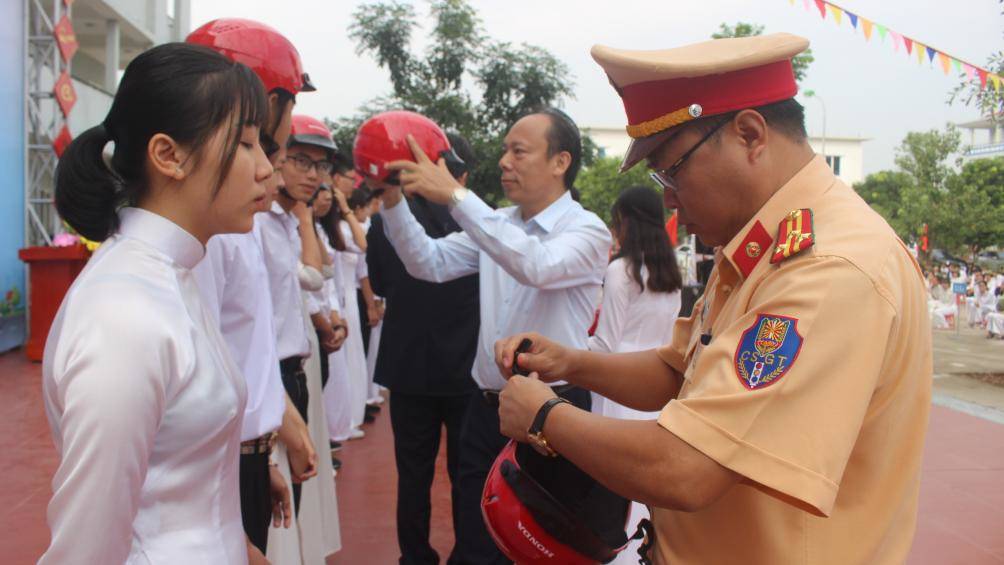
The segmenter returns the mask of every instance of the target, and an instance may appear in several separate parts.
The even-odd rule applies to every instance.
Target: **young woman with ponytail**
[[[238,446],[247,388],[215,323],[203,305],[191,272],[213,234],[250,231],[272,169],[259,142],[259,130],[266,117],[266,98],[260,79],[248,68],[204,47],[172,42],[139,54],[128,66],[105,122],[81,134],[70,144],[56,168],[55,204],[59,213],[80,235],[103,243],[68,292],[51,328],[44,357],[43,384],[46,411],[61,461],[53,479],[53,496],[47,510],[52,542],[39,563],[244,563],[248,558],[238,493]],[[104,158],[106,146],[113,148],[110,160]]]

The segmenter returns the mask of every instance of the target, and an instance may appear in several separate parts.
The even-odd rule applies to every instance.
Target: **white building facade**
[[[825,152],[827,160],[838,177],[850,186],[864,180],[863,165],[864,144],[869,138],[855,137],[825,137]],[[626,152],[631,140],[624,127],[584,126],[582,132],[590,136],[600,150],[600,157],[622,157]],[[824,139],[819,137],[809,137],[809,144],[815,152],[823,154]]]
[[[962,141],[963,145],[962,158],[964,162],[982,158],[1004,157],[1004,124],[985,118],[957,125],[963,132]]]

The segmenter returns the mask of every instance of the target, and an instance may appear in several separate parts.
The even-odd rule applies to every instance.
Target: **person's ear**
[[[766,122],[762,115],[754,110],[748,109],[740,112],[736,115],[731,124],[732,129],[746,150],[751,163],[760,159],[766,149],[769,138],[769,129]]]
[[[154,171],[168,178],[178,181],[183,180],[187,175],[184,166],[189,154],[172,138],[164,133],[157,133],[149,139],[147,150],[147,157]]]
[[[571,164],[571,154],[567,151],[562,151],[554,156],[554,172],[556,176],[563,177]]]

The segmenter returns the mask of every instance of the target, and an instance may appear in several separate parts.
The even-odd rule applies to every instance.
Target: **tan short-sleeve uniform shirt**
[[[653,508],[656,564],[820,564],[903,563],[910,548],[916,521],[920,463],[931,397],[931,339],[922,274],[916,262],[885,221],[835,176],[818,155],[771,197],[735,239],[720,250],[705,293],[690,318],[678,320],[673,342],[658,351],[664,361],[685,376],[681,391],[661,412],[659,424],[714,460],[745,478],[711,506],[692,513]],[[792,230],[802,249],[771,260]]]

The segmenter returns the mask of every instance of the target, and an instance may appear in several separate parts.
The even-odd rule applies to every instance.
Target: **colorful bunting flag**
[[[867,43],[869,41],[872,34],[873,28],[873,23],[869,20],[864,17],[860,18],[863,32]]]
[[[883,42],[891,34],[894,51],[898,52],[901,42],[908,56],[913,55],[917,58],[918,64],[922,64],[925,54],[932,67],[936,56],[943,72],[946,76],[954,69],[956,73],[965,73],[967,80],[972,81],[978,76],[981,89],[986,89],[988,80],[997,91],[1001,90],[1004,79],[999,75],[952,57],[945,53],[899,33],[881,24],[858,15],[826,0],[813,0],[820,17],[825,20],[828,11],[838,26],[842,25],[843,15],[847,15],[853,29],[857,31],[859,20],[866,42],[870,40],[875,29]],[[807,11],[811,11],[810,0],[803,0],[803,6]],[[793,6],[796,0],[789,0],[789,4]]]
[[[827,6],[830,10],[830,11],[833,16],[833,18],[838,26],[841,25],[842,18],[843,12],[840,8],[832,4],[827,4]]]
[[[892,38],[893,47],[895,52],[899,53],[899,46],[903,38],[898,32],[893,31],[889,31],[889,34]]]
[[[945,54],[941,52],[938,52],[937,55],[941,66],[945,75],[949,74],[951,66],[951,61],[949,57]]]

